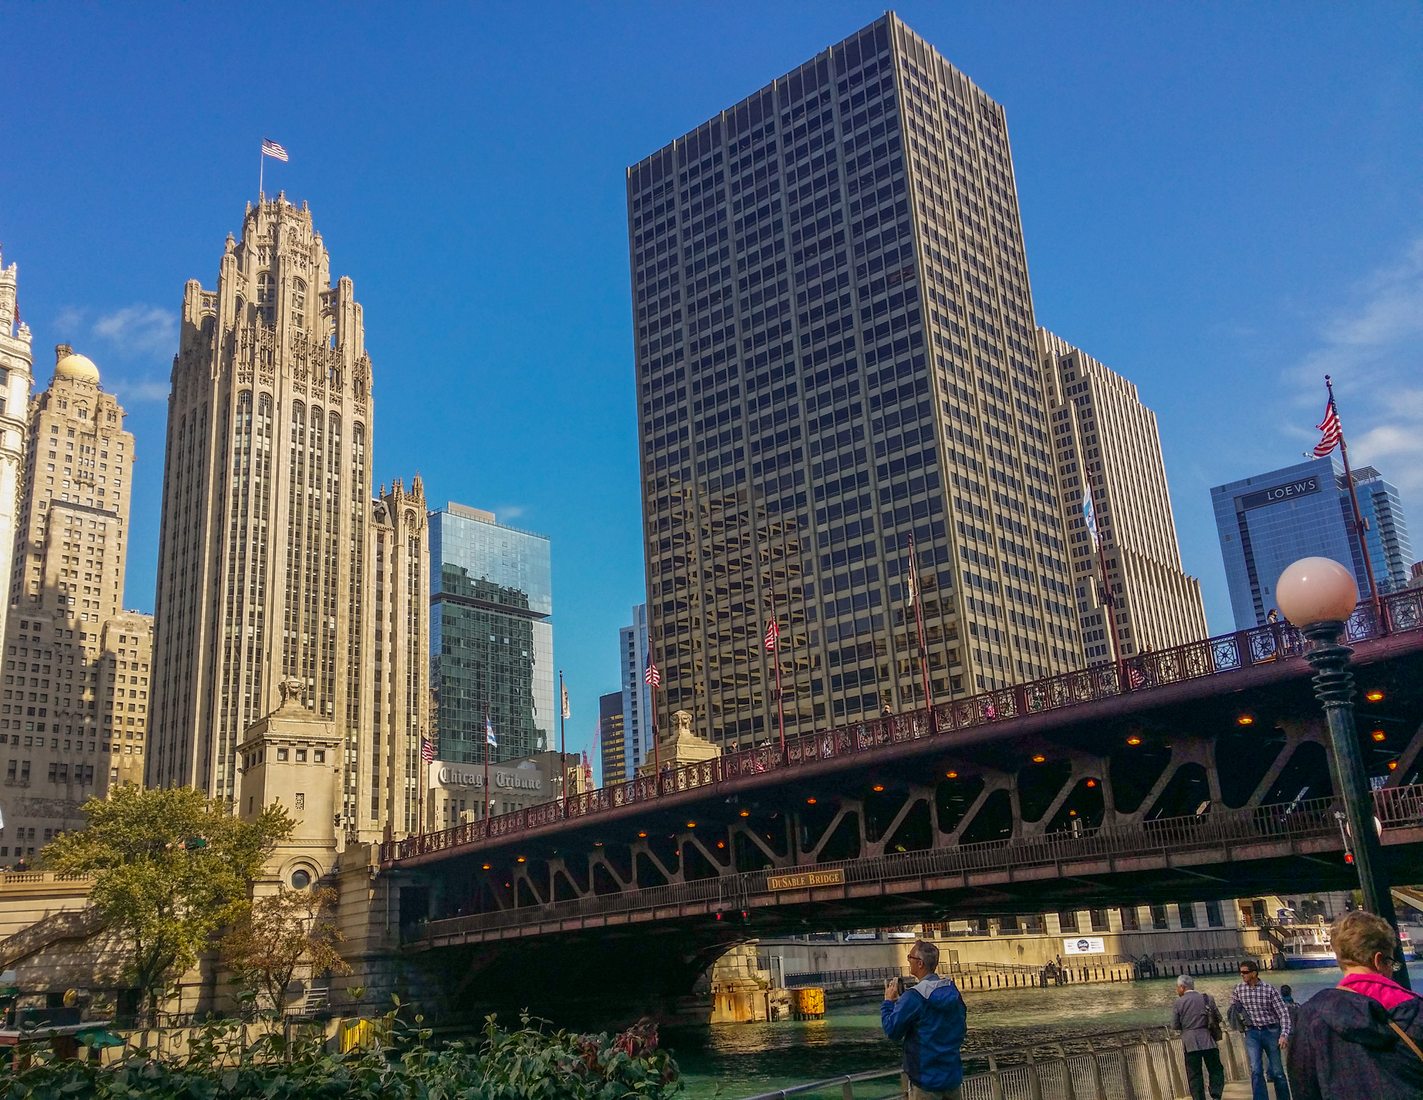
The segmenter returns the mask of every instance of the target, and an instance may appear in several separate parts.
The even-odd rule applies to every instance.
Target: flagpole
[[[265,161],[266,157],[265,148],[259,148],[259,206],[262,200]]]
[[[655,667],[652,657],[650,641],[649,641],[647,672],[645,678],[650,690],[650,706],[654,762],[654,774],[657,792],[661,794],[660,749],[657,724],[657,705],[656,701],[658,676],[652,674]]]
[[[486,823],[485,835],[488,836],[488,827],[487,822],[490,815],[491,801],[490,797],[489,776],[490,754],[489,734],[490,710],[488,702],[486,702],[485,713],[484,750],[484,780],[483,789],[484,811],[482,816]]]
[[[566,756],[566,690],[564,686],[564,675],[561,669],[559,675],[560,701],[560,747],[559,751],[561,775],[561,790],[562,800],[561,815],[566,818],[567,814],[569,778]]]
[[[912,531],[908,536],[908,544],[910,579],[913,595],[912,603],[915,614],[919,652],[919,660],[923,684],[924,704],[929,714],[931,729],[936,726],[930,676],[927,658],[926,634],[922,610],[922,596],[918,576],[914,538]]]
[[[774,602],[773,588],[770,594],[771,623],[766,636],[767,648],[771,650],[775,666],[777,711],[780,753],[783,761],[787,760],[787,752],[784,717],[782,682],[782,665],[779,640],[780,634]]]
[[[1339,431],[1339,443],[1352,509],[1354,531],[1362,557],[1371,597],[1379,624],[1383,626],[1382,617],[1379,613],[1380,596],[1373,569],[1365,535],[1365,526],[1358,500],[1349,460],[1347,446],[1342,429],[1342,420],[1340,420]],[[1337,403],[1332,387],[1332,378],[1326,374],[1325,379],[1331,408],[1338,419]]]
[[[1110,587],[1109,574],[1103,539],[1099,534],[1094,537],[1100,574],[1099,582],[1101,590],[1104,617],[1107,621],[1109,638],[1112,646],[1112,659],[1120,680],[1122,656],[1117,625],[1115,619],[1115,598]]]

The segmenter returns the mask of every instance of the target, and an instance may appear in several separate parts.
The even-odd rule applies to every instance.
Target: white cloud
[[[59,342],[72,342],[80,336],[85,327],[86,312],[79,307],[71,306],[65,306],[60,309],[54,320],[54,328]]]
[[[124,404],[147,402],[166,402],[169,396],[170,386],[168,382],[149,379],[143,380],[115,381],[114,390]]]
[[[93,323],[92,330],[94,336],[110,344],[120,355],[133,357],[170,356],[178,350],[178,322],[175,314],[158,306],[132,305],[101,316]]]

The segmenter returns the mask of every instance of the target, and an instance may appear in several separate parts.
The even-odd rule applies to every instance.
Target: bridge
[[[574,972],[594,986],[682,992],[730,944],[750,937],[986,915],[1347,888],[1355,884],[1333,780],[1325,723],[1312,691],[1302,636],[1286,624],[1272,624],[1062,676],[791,739],[785,748],[747,750],[552,803],[386,844],[382,869],[401,877],[401,920],[408,949],[428,953],[456,987],[563,982]],[[1413,590],[1361,605],[1345,626],[1360,686],[1358,726],[1393,881],[1423,881],[1423,592]]]

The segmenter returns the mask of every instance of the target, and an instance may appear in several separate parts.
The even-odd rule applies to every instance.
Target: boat
[[[1330,940],[1328,928],[1321,923],[1286,925],[1279,928],[1282,940],[1280,952],[1284,969],[1311,969],[1336,967],[1337,962]]]

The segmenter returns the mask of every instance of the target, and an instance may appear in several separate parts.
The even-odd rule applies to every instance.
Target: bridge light
[[[946,773],[946,777],[950,779],[956,779],[959,777],[959,773],[955,770],[951,770]]]
[[[491,869],[491,864],[485,863],[481,865],[483,870],[487,871]]]
[[[1126,745],[1134,747],[1142,744],[1142,737],[1133,734],[1126,739]]]
[[[1078,816],[1077,811],[1075,810],[1069,810],[1069,817],[1074,817]]]
[[[1045,762],[1046,758],[1043,754],[1036,754],[1031,758],[1033,763],[1040,764]]]
[[[1397,769],[1398,765],[1398,761],[1396,760],[1389,761],[1387,766],[1389,771],[1393,771]]]
[[[640,839],[644,838],[648,835],[646,831],[639,831],[637,835]]]
[[[1236,720],[1237,724],[1242,727],[1247,727],[1255,724],[1255,719],[1253,715],[1248,713],[1241,713]]]
[[[1344,854],[1344,859],[1347,865],[1353,865],[1355,861],[1354,854],[1350,851],[1346,850]]]
[[[1374,729],[1370,735],[1374,742],[1383,742],[1386,738],[1385,730],[1380,729]]]
[[[1381,702],[1385,697],[1385,693],[1380,689],[1369,689],[1364,696],[1368,702]]]
[[[748,818],[750,815],[750,811],[746,809],[739,810],[739,816],[742,818]]]
[[[720,849],[724,849],[726,847],[725,842],[721,841],[716,841],[716,848]]]
[[[885,788],[883,784],[876,784],[872,787],[872,791],[876,793],[880,793],[884,791]]]
[[[604,842],[600,841],[595,841],[594,844],[595,847],[600,847],[604,846]]]
[[[696,821],[688,821],[686,824],[688,828],[696,828]]]
[[[806,801],[808,805],[813,805],[817,804],[817,799],[814,797],[807,797]]]
[[[1097,781],[1094,779],[1088,778],[1085,784],[1087,788],[1095,788],[1097,785]]]
[[[526,862],[526,857],[522,856],[517,857],[517,862],[521,864]]]

